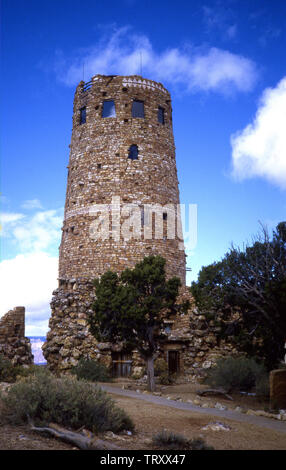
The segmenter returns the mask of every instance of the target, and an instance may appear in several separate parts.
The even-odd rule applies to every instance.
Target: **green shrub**
[[[172,384],[175,381],[174,376],[170,375],[169,372],[168,364],[164,359],[160,358],[158,358],[154,363],[154,375],[158,377],[159,384],[166,385]]]
[[[184,436],[183,435],[174,433],[174,432],[164,430],[159,432],[153,436],[153,442],[156,446],[163,447],[167,449],[179,450],[180,449],[188,449],[189,447],[189,443],[188,439]]]
[[[161,358],[157,358],[154,362],[154,374],[155,376],[159,376],[163,373],[169,372],[168,371],[168,364],[165,360]]]
[[[237,358],[231,357],[223,358],[218,360],[216,366],[210,369],[204,383],[206,383],[217,388],[222,388],[229,392],[232,391],[248,391],[254,388],[257,383],[268,374],[267,373],[263,365],[256,362],[254,358],[238,357]]]
[[[0,355],[0,381],[7,382],[15,382],[17,376],[22,374],[20,373],[22,373],[24,369],[22,366],[18,365],[13,365],[13,363],[3,355]]]
[[[9,422],[16,424],[26,422],[30,419],[37,424],[43,424],[51,422],[72,428],[77,429],[83,426],[95,433],[110,430],[114,432],[118,432],[122,430],[132,430],[134,426],[131,420],[124,411],[117,407],[107,394],[94,384],[81,380],[80,381],[73,377],[56,378],[47,372],[30,376],[15,384],[8,390],[7,395],[2,397],[5,408],[5,415]]]
[[[168,371],[166,372],[162,372],[159,376],[159,383],[162,385],[169,385],[174,383],[175,382],[175,378],[174,375],[170,375]]]
[[[214,447],[207,444],[206,444],[204,440],[200,438],[195,438],[189,442],[190,450],[214,450]]]
[[[183,449],[196,450],[213,450],[214,448],[206,444],[204,440],[200,438],[196,438],[190,441],[183,435],[168,431],[164,430],[154,435],[152,440],[154,444],[158,447],[163,447],[164,449],[177,450]]]
[[[86,359],[82,358],[75,367],[73,367],[71,371],[78,379],[82,379],[93,382],[106,382],[111,381],[110,373],[107,367],[103,364],[91,359]]]
[[[255,390],[257,397],[262,398],[269,398],[270,394],[270,386],[268,373],[259,377],[257,378],[255,386]]]

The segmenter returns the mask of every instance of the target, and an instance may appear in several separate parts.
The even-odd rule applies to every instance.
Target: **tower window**
[[[158,107],[158,122],[162,124],[165,124],[165,114],[164,116],[165,111],[164,108],[160,107]]]
[[[115,117],[116,117],[115,104],[113,100],[103,101],[102,116],[102,118]]]
[[[139,118],[144,118],[144,102],[142,101],[134,100],[132,104],[132,117]]]
[[[138,146],[134,144],[130,146],[129,151],[128,158],[130,158],[132,160],[137,160],[138,158]]]
[[[80,109],[80,124],[82,124],[86,123],[86,107],[84,107]]]
[[[167,220],[167,213],[164,212],[163,215],[163,220]]]

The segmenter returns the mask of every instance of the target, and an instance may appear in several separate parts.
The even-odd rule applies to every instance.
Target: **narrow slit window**
[[[167,213],[164,212],[163,215],[163,220],[167,220]]]
[[[134,100],[132,104],[132,117],[139,118],[144,118],[144,102],[142,101]]]
[[[158,107],[158,122],[162,124],[165,124],[165,112],[164,108],[160,107]]]
[[[132,160],[137,160],[138,158],[138,146],[134,144],[132,145],[131,145],[129,149],[128,158]]]
[[[86,107],[84,107],[80,109],[80,124],[82,124],[86,123]]]
[[[116,117],[116,115],[115,104],[113,100],[108,100],[103,102],[102,114],[102,118]]]

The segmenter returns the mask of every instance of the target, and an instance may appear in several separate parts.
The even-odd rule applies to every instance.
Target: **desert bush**
[[[222,388],[229,392],[234,391],[248,391],[254,388],[267,374],[265,367],[252,358],[240,357],[228,357],[219,359],[214,367],[209,370],[205,382],[207,384],[218,388]]]
[[[203,439],[199,438],[194,438],[189,442],[190,450],[214,450],[214,447],[207,444]]]
[[[155,376],[159,376],[163,373],[168,372],[168,363],[162,358],[157,358],[154,362],[154,374]]]
[[[270,387],[269,378],[268,374],[266,374],[259,377],[256,379],[255,390],[257,397],[262,398],[268,398],[270,394]]]
[[[91,431],[96,433],[110,430],[114,432],[118,432],[125,429],[132,430],[134,426],[131,420],[125,412],[116,406],[114,402],[108,397],[106,393],[94,384],[72,377],[56,378],[48,372],[30,376],[12,386],[6,395],[2,397],[4,403],[6,420],[14,424],[19,424],[31,420],[36,424],[43,424],[52,422],[75,429],[77,429],[83,426]]]
[[[154,365],[154,375],[159,378],[158,379],[159,383],[163,385],[167,385],[171,384],[175,382],[174,376],[170,375],[169,372],[168,364],[164,359],[160,358],[159,358],[155,360]]]
[[[163,385],[169,385],[174,383],[175,381],[175,377],[174,375],[170,375],[168,371],[167,372],[163,372],[159,375],[158,379],[160,384]]]
[[[155,446],[162,447],[165,449],[176,450],[184,449],[195,450],[213,450],[213,447],[206,444],[204,440],[200,438],[196,438],[189,441],[185,436],[169,431],[163,430],[154,435],[152,439]]]
[[[107,367],[103,364],[91,359],[82,358],[75,367],[72,368],[71,372],[79,379],[83,379],[88,381],[97,382],[106,382],[111,381],[110,373]]]
[[[7,358],[3,355],[0,355],[0,381],[7,382],[15,382],[16,379],[18,375],[22,375],[24,371],[23,367],[19,365],[15,365]]]
[[[155,434],[152,439],[153,443],[157,446],[166,448],[167,449],[179,450],[180,449],[188,449],[189,447],[189,443],[188,439],[184,436],[170,431],[163,430]]]

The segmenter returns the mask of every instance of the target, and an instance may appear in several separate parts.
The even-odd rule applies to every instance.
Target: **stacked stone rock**
[[[127,204],[134,204],[142,212],[145,205],[172,205],[175,209],[180,202],[179,195],[172,124],[172,111],[170,94],[161,84],[138,76],[106,76],[96,75],[87,86],[83,81],[78,85],[75,95],[65,211],[59,260],[59,286],[55,293],[51,304],[52,312],[47,339],[43,349],[50,369],[69,369],[82,355],[104,359],[110,356],[110,346],[98,345],[88,332],[86,324],[86,316],[91,307],[93,296],[91,281],[110,269],[118,272],[128,267],[132,267],[146,256],[152,254],[160,254],[167,259],[167,276],[177,275],[185,286],[185,254],[182,240],[176,235],[170,239],[167,235],[167,221],[162,212],[163,236],[155,239],[153,226],[151,238],[144,238],[144,225],[142,224],[140,236],[132,236],[128,241],[122,236],[113,235],[114,221],[110,212],[109,236],[105,239],[91,239],[90,230],[94,217],[89,213],[95,204],[106,204],[109,208],[116,198],[120,200],[120,210]],[[133,117],[132,111],[133,101],[143,103],[143,117]],[[115,115],[103,118],[103,109],[107,102],[115,108]],[[131,146],[137,146],[138,158],[129,158]],[[119,224],[124,223],[124,215],[120,214]],[[171,214],[166,206],[167,217]]]
[[[179,204],[179,196],[172,122],[171,98],[167,90],[160,84],[150,80],[146,80],[139,76],[124,77],[118,76],[114,77],[97,75],[92,79],[90,88],[86,91],[84,82],[80,83],[75,92],[72,137],[71,141],[65,211],[59,262],[59,277],[62,284],[73,279],[89,279],[100,276],[108,269],[119,271],[132,266],[149,254],[162,254],[167,260],[167,270],[170,275],[178,275],[185,285],[185,254],[181,241],[176,237],[170,240],[166,235],[158,239],[143,239],[143,226],[140,239],[133,237],[129,240],[125,240],[122,235],[118,241],[111,233],[112,224],[110,211],[110,234],[109,239],[93,241],[90,235],[92,217],[88,214],[95,204],[111,205],[114,197],[120,198],[121,205],[134,204],[143,210],[145,204],[175,205]],[[132,117],[133,101],[144,103],[144,117]],[[115,103],[115,117],[102,117],[104,103]],[[131,145],[138,146],[138,159],[128,158]],[[164,110],[164,123],[158,121],[158,109]],[[85,122],[80,123],[82,110],[85,110]],[[120,222],[124,222],[124,216],[121,216]]]
[[[31,350],[30,340],[25,337],[25,307],[16,307],[12,310],[8,311],[0,320],[0,354],[3,355],[15,365],[28,365],[33,364],[33,356]]]
[[[177,229],[173,238],[169,236],[167,223],[172,219],[173,211],[180,204],[172,123],[172,111],[170,94],[161,84],[138,76],[107,76],[97,75],[87,84],[81,82],[77,87],[74,100],[73,121],[65,210],[59,260],[59,287],[53,294],[51,305],[52,313],[49,324],[50,328],[43,351],[49,367],[54,370],[66,370],[75,365],[82,356],[96,359],[111,365],[111,350],[117,350],[121,345],[98,344],[88,331],[86,319],[91,309],[94,298],[92,280],[110,269],[119,272],[128,267],[132,267],[146,256],[160,254],[167,260],[166,269],[168,276],[177,276],[181,279],[182,287],[179,301],[191,297],[185,285],[185,250]],[[180,370],[188,374],[197,373],[201,368],[209,366],[208,353],[212,353],[215,346],[213,337],[198,327],[195,337],[190,328],[190,316],[198,318],[191,307],[189,314],[176,317],[168,324],[172,326],[161,349],[162,356],[168,358],[168,350],[180,350]],[[142,224],[139,236],[127,238],[112,231],[113,227],[124,224],[124,209],[125,204],[133,204],[142,211],[145,205],[159,205],[163,208],[160,216],[163,227],[162,236],[156,237],[153,226],[149,238],[144,237],[144,229],[149,221],[141,219]],[[107,238],[91,238],[91,225],[97,219],[92,209],[99,204],[107,205],[110,217]],[[118,219],[112,203],[119,200],[121,215]],[[133,367],[138,368],[140,361],[136,352],[133,356]],[[139,115],[134,118],[133,107],[139,106]]]

